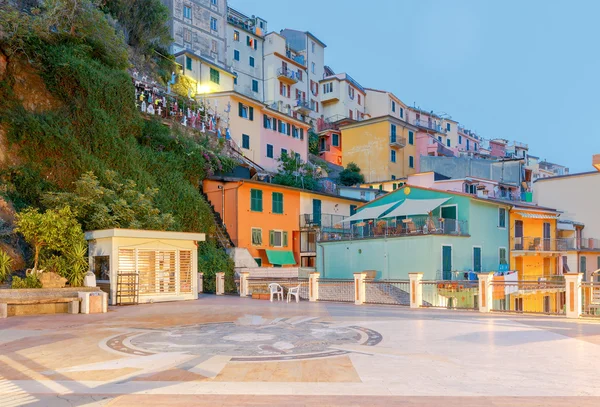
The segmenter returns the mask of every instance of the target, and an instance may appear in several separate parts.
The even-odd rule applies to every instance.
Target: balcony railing
[[[435,218],[419,215],[404,219],[392,220],[378,220],[354,222],[352,225],[347,223],[335,225],[332,229],[322,230],[319,237],[319,241],[357,240],[369,238],[381,238],[432,235],[468,236],[468,222],[454,219]]]
[[[444,133],[444,134],[448,131],[442,125],[435,122],[431,122],[418,119],[416,119],[412,122],[415,126],[431,130],[433,130],[439,133]]]
[[[600,250],[600,239],[590,238],[568,238],[564,239],[566,246],[567,250]]]
[[[301,214],[299,218],[300,228],[303,229],[310,229],[333,230],[338,230],[343,228],[341,221],[346,218],[346,216],[334,214]]]
[[[299,76],[297,72],[289,69],[281,67],[277,69],[277,77],[286,81],[290,83],[297,83],[299,79]]]
[[[313,105],[312,107],[309,101],[304,99],[297,99],[295,102],[294,107],[296,110],[301,111],[308,112],[314,110],[314,109]]]
[[[397,136],[398,135],[393,134],[391,135],[390,136],[390,146],[400,148],[402,148],[406,146],[406,138]]]
[[[568,250],[567,239],[555,238],[527,237],[516,237],[512,239],[512,250],[518,251],[541,252],[562,252]]]

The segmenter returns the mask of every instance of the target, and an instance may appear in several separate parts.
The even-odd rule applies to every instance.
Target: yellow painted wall
[[[391,118],[382,120],[368,121],[342,129],[343,151],[342,159],[344,166],[353,161],[360,167],[366,182],[390,180],[393,174],[396,178],[402,178],[415,172],[415,168],[409,168],[409,156],[413,156],[416,167],[415,146],[408,144],[408,129],[403,126],[404,122]],[[391,152],[392,148],[389,143],[392,123],[396,124],[396,134],[398,138],[403,138],[407,141],[405,148],[393,148],[396,152],[396,163],[391,162]]]
[[[537,278],[546,275],[552,275],[557,273],[557,255],[546,257],[539,253],[532,253],[517,257],[513,250],[515,246],[515,221],[519,220],[523,221],[523,225],[524,249],[527,249],[528,243],[528,238],[543,238],[543,227],[544,223],[550,223],[550,235],[551,239],[556,239],[556,219],[536,219],[523,217],[517,213],[524,210],[516,208],[510,211],[509,231],[511,252],[510,266],[511,270],[517,270],[519,273],[519,280],[537,280]],[[544,261],[551,262],[544,272]]]

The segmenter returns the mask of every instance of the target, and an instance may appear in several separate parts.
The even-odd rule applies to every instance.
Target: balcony
[[[296,71],[290,70],[291,69],[281,67],[277,69],[277,78],[284,83],[293,84],[297,83],[299,79],[298,77],[298,73]]]
[[[397,136],[398,135],[393,134],[391,135],[390,136],[390,147],[395,148],[404,148],[406,145],[406,138]]]
[[[568,239],[558,239],[535,237],[516,237],[511,239],[511,249],[517,253],[512,253],[515,254],[520,255],[524,252],[541,253],[556,253],[565,252],[568,248]]]
[[[436,132],[445,134],[446,133],[446,129],[439,124],[435,123],[436,122],[431,122],[418,119],[415,119],[413,122],[414,125],[421,128],[429,130],[432,130]]]
[[[345,223],[336,226],[332,229],[321,230],[319,241],[358,240],[372,238],[415,237],[415,236],[432,235],[469,236],[467,222],[454,219],[437,218],[420,215],[416,215],[406,219],[361,221],[350,224]]]
[[[316,214],[300,214],[299,219],[300,229],[320,229],[321,231],[326,230],[340,230],[344,226],[340,222],[347,217],[346,216],[333,214]]]
[[[572,251],[600,251],[600,239],[590,238],[568,238],[564,239],[567,250]]]
[[[314,110],[312,106],[310,105],[309,101],[303,99],[299,99],[295,101],[294,108],[295,111],[301,114],[306,115],[313,111]]]

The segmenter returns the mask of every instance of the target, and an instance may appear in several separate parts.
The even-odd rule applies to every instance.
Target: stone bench
[[[74,314],[80,313],[107,312],[107,304],[108,296],[98,288],[68,287],[69,288],[35,289],[12,289],[0,290],[0,318],[5,318],[8,316],[33,315],[40,314],[67,313]]]

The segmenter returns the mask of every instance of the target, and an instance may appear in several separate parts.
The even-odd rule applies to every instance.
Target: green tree
[[[364,183],[364,177],[361,173],[361,169],[354,162],[350,162],[344,170],[340,172],[338,180],[341,185],[348,186],[352,186],[357,184]]]
[[[76,244],[85,244],[84,234],[70,207],[67,206],[60,209],[50,209],[41,214],[38,209],[29,208],[17,214],[16,227],[16,231],[22,234],[26,241],[33,247],[34,255],[34,261],[33,270],[37,271],[41,261],[48,261],[48,264],[55,265],[57,258],[63,258],[70,261],[74,260],[68,254]]]
[[[319,156],[319,138],[317,133],[316,133],[312,128],[308,130],[309,144],[309,153]]]
[[[148,229],[153,230],[166,230],[172,227],[175,221],[172,215],[163,213],[155,206],[154,200],[159,190],[154,188],[147,188],[144,193],[138,191],[136,183],[131,180],[118,181],[117,173],[109,170],[104,173],[104,182],[100,181],[93,172],[86,172],[75,183],[73,192],[48,193],[43,196],[42,201],[48,208],[59,208],[70,206],[74,214],[86,230],[92,230],[114,228]]]
[[[273,178],[273,183],[283,185],[310,190],[317,190],[319,186],[320,168],[308,163],[303,162],[299,156],[292,151],[291,154],[282,154],[278,161],[279,161],[278,173]]]
[[[234,278],[234,262],[221,247],[219,247],[214,239],[207,239],[206,241],[199,244],[198,253],[198,270],[203,273],[203,288],[204,292],[216,292],[215,280],[217,272],[225,272],[225,292],[235,292],[236,288]]]

